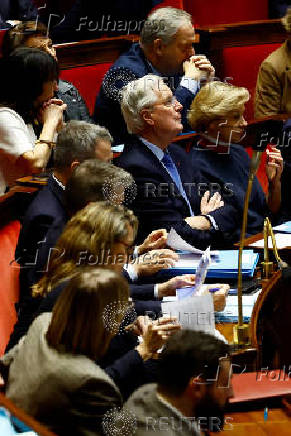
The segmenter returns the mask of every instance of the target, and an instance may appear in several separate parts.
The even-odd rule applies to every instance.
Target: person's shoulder
[[[25,126],[25,123],[22,117],[14,110],[8,107],[4,106],[0,106],[0,112],[1,122],[10,121],[14,122],[16,121],[20,123],[24,126]]]
[[[138,43],[133,43],[129,50],[120,55],[120,56],[114,63],[110,68],[109,71],[111,74],[114,72],[119,74],[128,75],[131,81],[137,78],[142,77],[147,74],[147,66],[145,61],[145,57],[141,47]]]
[[[73,89],[76,89],[76,87],[70,82],[66,80],[59,79],[58,86],[58,93],[60,93],[60,94],[69,92]]]
[[[150,383],[142,386],[137,389],[128,399],[125,404],[126,409],[127,408],[132,408],[132,406],[136,403],[146,404],[150,405],[151,404],[147,402],[150,398],[151,400],[156,398],[157,390],[157,384],[155,383]]]
[[[262,62],[261,67],[266,69],[270,68],[275,70],[276,71],[280,71],[285,68],[284,61],[287,62],[288,58],[290,58],[291,56],[290,50],[288,50],[287,42],[285,42],[278,48],[274,51]]]

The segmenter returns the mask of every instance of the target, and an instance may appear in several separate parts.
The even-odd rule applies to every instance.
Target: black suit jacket
[[[64,191],[56,182],[51,175],[48,180],[48,184],[39,192],[30,205],[24,217],[23,223],[15,253],[15,258],[21,267],[20,272],[20,296],[30,295],[30,287],[39,280],[43,273],[43,268],[46,262],[50,247],[53,247],[68,218],[66,212],[64,205]],[[51,234],[51,241],[48,243],[47,236],[49,231],[55,234]],[[50,230],[53,228],[54,232]]]
[[[133,136],[131,142],[127,143],[122,154],[117,160],[116,164],[131,173],[137,186],[137,194],[134,200],[129,206],[137,216],[139,221],[138,241],[142,241],[153,229],[164,228],[170,230],[172,226],[185,240],[199,248],[204,249],[211,244],[216,246],[222,243],[223,224],[222,227],[222,232],[212,229],[208,231],[195,230],[188,225],[184,219],[190,215],[188,204],[178,190],[172,179],[160,161],[146,145],[138,138]],[[192,209],[195,215],[200,215],[199,176],[192,173],[189,161],[189,155],[178,145],[172,144],[167,148],[172,157],[180,174],[183,185],[187,195],[191,203]],[[220,210],[211,213],[220,228]]]

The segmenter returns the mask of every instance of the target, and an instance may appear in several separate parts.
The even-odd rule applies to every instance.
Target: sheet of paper
[[[275,238],[278,250],[279,249],[280,249],[291,246],[291,234],[279,233],[277,234],[275,234]],[[264,239],[261,239],[255,242],[256,243],[251,244],[251,246],[260,248],[264,248]],[[273,248],[272,240],[270,236],[268,238],[268,244],[269,248]]]
[[[205,252],[201,250],[196,248],[189,244],[185,241],[182,238],[172,227],[169,233],[168,232],[167,245],[170,247],[175,250],[187,251],[191,253],[202,255]],[[217,251],[210,251],[211,256],[218,256],[219,252]]]
[[[288,221],[280,225],[273,227],[273,230],[278,232],[287,233],[291,233],[291,221]]]
[[[172,301],[162,302],[162,314],[169,316],[176,316],[178,321],[180,322],[183,328],[198,331],[202,331],[213,334],[215,330],[215,322],[213,300],[212,295],[207,295],[196,297],[191,297],[178,301]]]

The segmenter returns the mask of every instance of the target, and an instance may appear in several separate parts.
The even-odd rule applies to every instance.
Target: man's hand
[[[158,297],[161,298],[168,296],[175,296],[176,294],[176,289],[178,288],[189,287],[194,285],[195,283],[195,275],[193,274],[184,274],[184,275],[171,278],[171,279],[163,283],[158,284]]]
[[[219,208],[224,206],[224,202],[221,200],[221,196],[217,191],[211,198],[210,195],[210,191],[206,191],[201,200],[200,208],[201,210],[201,214],[206,215],[213,211],[214,211]]]
[[[283,169],[283,158],[282,158],[280,150],[274,147],[275,148],[272,147],[271,151],[267,149],[266,151],[267,155],[266,173],[267,175],[268,180],[271,185],[271,186],[276,184],[276,183],[280,182]]]
[[[167,233],[166,229],[161,229],[153,231],[149,234],[142,244],[138,246],[138,254],[140,255],[145,253],[151,250],[155,250],[164,248],[166,246],[167,238]]]
[[[134,260],[132,264],[135,271],[138,277],[145,276],[149,276],[156,273],[162,269],[170,268],[174,266],[179,257],[173,250],[167,249],[161,249],[159,250],[152,250]]]
[[[185,220],[190,227],[194,229],[201,230],[209,230],[211,227],[211,225],[208,219],[203,216],[193,216],[185,218]]]
[[[212,292],[214,306],[214,309],[216,312],[223,311],[225,307],[226,303],[226,299],[228,294],[229,288],[230,288],[228,284],[212,284],[207,286],[207,290],[204,292],[211,292],[210,290],[213,289],[219,289],[218,291]]]
[[[192,56],[189,60],[184,62],[183,66],[185,77],[188,77],[197,81],[204,79],[208,80],[214,77],[215,71],[214,67],[212,66],[210,62],[206,57],[205,55],[199,55],[197,56]]]

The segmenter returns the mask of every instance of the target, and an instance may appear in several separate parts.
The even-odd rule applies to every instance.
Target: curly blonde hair
[[[133,212],[122,206],[118,206],[105,202],[98,202],[96,203],[91,203],[73,216],[67,224],[54,249],[51,256],[46,274],[42,277],[38,283],[33,286],[32,291],[33,296],[44,296],[62,282],[73,277],[78,270],[78,265],[95,265],[102,266],[105,253],[111,253],[115,243],[126,237],[128,233],[128,225],[133,227],[135,237],[138,225],[138,221]]]
[[[249,91],[243,87],[237,87],[223,82],[215,81],[209,83],[202,87],[192,102],[190,109],[187,115],[188,121],[192,128],[198,132],[202,132],[206,131],[209,124],[216,119],[229,117],[233,112],[239,110],[249,99]]]

